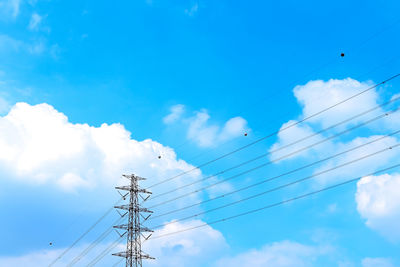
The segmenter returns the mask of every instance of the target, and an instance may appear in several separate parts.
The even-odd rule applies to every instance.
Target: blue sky
[[[190,169],[315,113],[398,73],[400,68],[399,39],[400,22],[398,1],[232,1],[146,0],[117,2],[33,0],[0,0],[0,212],[0,266],[46,266],[72,243],[119,198],[113,187],[126,181],[119,179],[122,173],[133,172],[148,178],[144,185],[150,185]],[[226,222],[147,242],[144,248],[158,259],[144,266],[363,266],[399,266],[400,230],[400,169],[394,169],[318,195]],[[289,157],[285,155],[393,110],[400,105],[394,102],[293,146],[271,153],[260,160],[149,202],[154,204],[217,182],[271,160],[270,165],[166,205],[154,209],[155,215],[221,195],[369,142],[400,129],[400,116],[395,113]],[[395,148],[291,187],[185,221],[166,224],[177,219],[214,208],[342,164],[397,144],[399,137],[394,135],[278,180],[149,222],[149,226],[165,224],[154,236],[187,228],[280,201],[349,179],[365,175],[398,163],[399,148]],[[208,176],[252,158],[276,149],[398,97],[400,82],[397,78],[323,114],[239,152],[153,188],[154,196]],[[118,213],[112,212],[55,265],[66,266],[118,218]],[[75,266],[85,266],[118,237],[112,232]],[[118,260],[108,254],[96,266],[110,266]]]

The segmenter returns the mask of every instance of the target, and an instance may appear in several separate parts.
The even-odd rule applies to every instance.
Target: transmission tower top
[[[125,194],[120,193],[124,200],[125,200],[129,194],[129,202],[130,203],[118,206],[113,206],[117,209],[127,210],[125,214],[118,213],[123,217],[128,214],[128,223],[114,226],[114,228],[126,230],[123,234],[119,233],[121,237],[127,234],[127,243],[126,251],[113,254],[112,255],[126,258],[126,267],[142,267],[142,259],[155,259],[142,252],[141,245],[142,237],[146,240],[151,236],[153,231],[140,223],[142,218],[144,223],[151,215],[153,212],[141,206],[140,202],[145,202],[150,197],[151,193],[145,189],[139,188],[139,181],[146,179],[132,174],[130,174],[122,176],[130,180],[130,185],[116,187],[117,190],[129,191]],[[145,232],[150,233],[145,237]],[[143,215],[144,212],[148,215]]]

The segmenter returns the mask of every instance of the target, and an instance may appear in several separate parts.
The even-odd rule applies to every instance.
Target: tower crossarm
[[[123,174],[122,176],[128,179],[132,180],[136,180],[136,181],[141,180],[145,180],[147,179],[133,174],[127,174],[129,175]]]
[[[146,254],[141,254],[143,255],[140,255],[142,259],[151,259],[153,260],[156,259]]]
[[[130,186],[117,186],[119,187],[115,187],[115,189],[120,190],[130,191],[135,192],[148,194],[152,194],[153,193],[145,189],[139,188],[133,188]]]
[[[117,256],[125,258],[127,257],[127,252],[121,252],[117,253],[114,253],[111,255],[116,256]]]
[[[154,231],[146,227],[133,227],[132,229],[136,232],[154,232]],[[120,224],[122,225],[117,225],[113,226],[113,228],[129,230],[130,229],[129,224]]]
[[[143,208],[135,206],[130,206],[130,204],[125,204],[127,205],[114,206],[114,208],[126,210],[128,210],[132,209],[134,211],[142,212],[153,213],[153,211],[146,209],[148,208]]]
[[[152,257],[147,254],[143,254],[143,253],[139,255],[135,254],[133,254],[132,257],[136,259],[150,259],[154,260],[155,258]],[[128,254],[125,250],[124,252],[114,253],[111,255],[116,256],[117,256],[126,258]]]

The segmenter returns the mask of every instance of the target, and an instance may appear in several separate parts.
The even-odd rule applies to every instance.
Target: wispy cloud
[[[232,118],[225,122],[223,126],[220,126],[216,124],[210,124],[209,122],[210,116],[206,110],[201,110],[203,111],[196,112],[196,115],[188,119],[189,126],[187,134],[187,137],[202,147],[212,147],[217,145],[221,143],[232,139],[242,135],[247,131],[247,121],[241,117],[236,117]]]
[[[201,147],[211,147],[216,146],[222,143],[243,135],[249,131],[246,120],[240,116],[231,118],[221,125],[214,123],[210,123],[210,116],[207,110],[203,109],[199,111],[196,111],[194,116],[184,116],[185,109],[184,105],[179,104],[171,107],[169,114],[163,118],[163,122],[170,125],[179,122],[184,124],[187,128],[187,138]]]
[[[189,16],[193,16],[198,12],[199,6],[197,2],[195,3],[189,8],[185,9],[185,14]]]
[[[8,53],[12,51],[15,51],[13,52],[20,50],[24,45],[23,41],[17,40],[9,36],[4,34],[0,34],[0,53]]]
[[[41,24],[43,17],[36,13],[33,13],[30,20],[28,27],[29,29],[33,31],[37,31],[39,28],[40,22]]]
[[[21,1],[19,0],[6,0],[0,2],[0,14],[3,16],[0,16],[2,19],[13,18],[13,19],[17,17],[18,16],[20,11],[20,7]]]
[[[362,267],[394,267],[396,266],[392,263],[391,259],[385,258],[366,258],[362,260]]]
[[[28,42],[16,39],[8,35],[0,34],[0,54],[5,54],[9,55],[12,53],[27,53],[33,55],[39,55],[43,54],[47,51],[53,57],[53,50],[54,44],[50,49],[47,45],[47,40],[44,38],[42,38]]]
[[[170,124],[175,122],[179,119],[180,119],[185,110],[185,106],[181,104],[177,104],[179,105],[175,105],[170,108],[170,113],[162,119],[165,124]]]

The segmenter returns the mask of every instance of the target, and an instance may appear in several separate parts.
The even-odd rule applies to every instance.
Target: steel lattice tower
[[[127,231],[120,236],[127,235],[127,246],[126,251],[113,254],[112,255],[126,258],[126,267],[142,267],[142,259],[155,259],[142,252],[141,247],[141,236],[146,240],[151,236],[152,230],[141,225],[141,216],[145,222],[151,215],[152,211],[140,206],[139,196],[145,202],[150,196],[151,192],[148,191],[139,187],[139,181],[146,179],[132,174],[122,176],[130,180],[130,185],[124,186],[116,187],[117,190],[121,190],[128,191],[127,195],[123,195],[124,200],[129,193],[129,204],[114,207],[117,209],[127,210],[128,216],[128,223],[114,226],[114,228],[123,229]],[[150,232],[150,235],[144,236],[144,232]],[[141,213],[150,213],[149,215],[145,216]],[[144,198],[142,194],[148,195]]]

